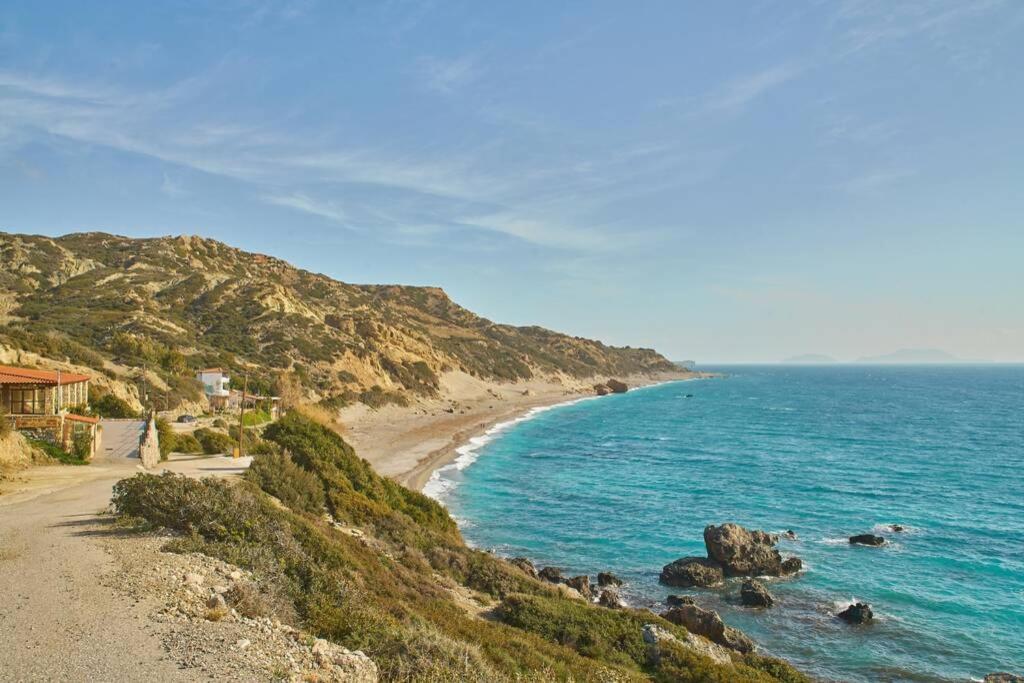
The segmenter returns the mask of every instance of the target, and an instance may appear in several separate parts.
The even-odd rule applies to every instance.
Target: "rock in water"
[[[619,577],[609,572],[600,572],[597,576],[598,585],[603,587],[608,586],[620,586],[624,583]]]
[[[625,383],[616,379],[609,379],[606,383],[607,387],[614,393],[624,393],[628,391],[628,385]]]
[[[858,603],[851,605],[837,615],[841,619],[852,624],[862,624],[870,622],[873,618],[873,612],[867,603]]]
[[[585,575],[581,575],[565,580],[565,585],[576,590],[585,598],[589,599],[592,595],[591,587],[589,577]]]
[[[614,588],[607,588],[601,591],[598,601],[599,605],[613,609],[619,609],[625,606],[618,593]]]
[[[880,546],[884,544],[886,540],[882,537],[871,534],[860,534],[849,537],[849,543],[852,544],[872,546]]]
[[[679,587],[707,587],[719,585],[724,581],[723,567],[717,562],[706,558],[692,557],[684,557],[664,566],[660,575],[659,580],[662,584]]]
[[[792,540],[796,540],[797,536],[796,532],[791,529],[786,531],[784,535],[789,539]]]
[[[761,581],[749,580],[743,583],[741,587],[741,604],[750,607],[771,607],[774,603],[774,598]]]
[[[1024,683],[1024,676],[1014,674],[1005,672],[995,672],[986,675],[983,679],[983,683]]]
[[[538,572],[539,578],[552,583],[563,583],[564,580],[560,569],[553,567],[545,567]]]
[[[601,396],[607,395],[611,393],[611,389],[607,385],[603,384],[595,384],[594,388],[596,395]]]
[[[533,564],[528,558],[522,557],[517,557],[508,560],[510,564],[520,569],[533,578],[538,578],[537,570]]]
[[[709,525],[704,529],[704,538],[709,557],[721,564],[726,576],[749,576],[764,575],[777,576],[782,573],[782,557],[775,548],[779,536],[758,530],[748,530],[737,524],[727,523],[719,526]]]
[[[696,603],[691,596],[680,596],[671,594],[666,597],[666,604],[671,607],[679,606],[687,604],[692,605]]]
[[[782,562],[781,567],[781,575],[790,575],[799,572],[802,568],[802,560],[796,557],[789,557]]]
[[[889,527],[891,531],[899,533],[899,532],[903,532],[905,529],[902,525],[896,524],[890,524]]]
[[[711,610],[704,609],[695,605],[683,605],[671,609],[660,616],[670,622],[684,627],[691,633],[702,636],[713,642],[741,653],[748,653],[753,651],[755,644],[741,631],[725,625],[718,613]]]

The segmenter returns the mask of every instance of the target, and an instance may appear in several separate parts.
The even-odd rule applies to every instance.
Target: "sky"
[[[963,358],[1024,362],[1024,3],[1014,0],[807,0],[696,2],[482,2],[261,0],[84,3],[7,0],[0,6],[0,230],[52,235],[96,229],[131,236],[200,234],[350,282],[440,285],[459,303],[495,321],[543,326],[620,345],[653,346],[675,360],[769,362],[808,352],[848,359],[906,348],[939,348]]]

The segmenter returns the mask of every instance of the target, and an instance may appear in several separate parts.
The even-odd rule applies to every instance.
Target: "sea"
[[[554,565],[573,575],[612,571],[625,580],[624,596],[631,606],[662,610],[668,593],[689,594],[755,639],[762,653],[782,657],[818,679],[845,681],[974,681],[995,670],[1024,674],[1024,365],[920,366],[777,366],[702,367],[719,377],[660,384],[606,397],[583,399],[536,411],[497,427],[460,448],[458,460],[436,473],[426,490],[449,507],[469,543],[505,556],[527,556],[539,566]],[[704,555],[703,527],[726,522],[774,532],[795,531],[796,540],[780,540],[782,556],[799,555],[806,569],[794,577],[765,580],[778,602],[770,609],[749,609],[738,605],[739,580],[718,589],[672,589],[657,583],[662,566],[682,556]],[[871,604],[874,623],[851,627],[835,615],[855,600]],[[849,535],[874,533],[887,539],[883,547],[851,546]]]

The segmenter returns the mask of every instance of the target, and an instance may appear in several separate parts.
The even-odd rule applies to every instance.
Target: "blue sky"
[[[1024,361],[1024,4],[1013,0],[838,0],[827,2],[330,2],[323,0],[136,3],[8,2],[0,6],[0,230],[49,234],[95,229],[135,236],[200,233],[351,282],[442,285],[457,302],[497,321],[545,326],[614,343],[653,346],[673,357],[705,361],[771,361],[807,351],[849,358],[907,347],[939,347],[965,358]]]

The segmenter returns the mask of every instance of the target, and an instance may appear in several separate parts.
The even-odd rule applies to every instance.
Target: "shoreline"
[[[451,464],[460,456],[459,449],[504,423],[516,421],[535,409],[548,408],[586,398],[599,398],[593,391],[594,383],[606,381],[608,377],[594,377],[583,379],[557,377],[503,384],[486,382],[458,373],[451,373],[442,381],[442,397],[420,400],[407,407],[387,406],[373,412],[361,405],[341,410],[340,419],[346,430],[344,435],[360,456],[368,461],[382,475],[389,476],[408,488],[421,492],[437,470]],[[714,377],[713,373],[681,371],[621,377],[631,390],[669,382]]]

